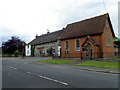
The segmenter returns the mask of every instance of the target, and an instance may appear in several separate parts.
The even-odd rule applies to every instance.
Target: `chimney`
[[[50,33],[48,29],[47,30],[47,34]]]
[[[36,39],[38,37],[37,33],[36,35]]]

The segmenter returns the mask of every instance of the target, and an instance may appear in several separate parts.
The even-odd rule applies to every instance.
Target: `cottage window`
[[[80,51],[80,43],[78,39],[77,39],[75,44],[76,46],[76,51]]]
[[[29,49],[29,44],[28,47]]]
[[[110,46],[111,44],[110,45],[111,40],[110,39],[110,32],[107,32],[106,35],[106,46]]]
[[[28,49],[27,54],[29,54],[29,50]]]
[[[69,49],[68,41],[66,41],[65,46],[65,53],[68,54],[68,47]]]
[[[52,53],[55,54],[55,49],[52,49]]]

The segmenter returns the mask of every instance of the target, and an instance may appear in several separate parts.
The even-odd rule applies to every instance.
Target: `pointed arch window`
[[[76,51],[80,51],[80,41],[77,39],[75,43],[76,47]]]
[[[111,46],[111,41],[110,36],[110,32],[107,32],[106,35],[106,46]]]
[[[65,46],[65,53],[68,54],[69,44],[68,46],[68,41],[66,41]]]

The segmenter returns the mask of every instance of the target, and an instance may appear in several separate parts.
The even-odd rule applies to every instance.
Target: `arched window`
[[[65,46],[65,52],[67,55],[69,47],[68,42],[69,41],[66,41]]]
[[[78,39],[76,41],[76,45],[75,43],[76,47],[76,51],[80,51],[80,43]]]
[[[110,33],[111,32],[107,32],[106,35],[106,46],[110,46],[111,44]]]
[[[66,41],[66,50],[68,47],[68,41]]]

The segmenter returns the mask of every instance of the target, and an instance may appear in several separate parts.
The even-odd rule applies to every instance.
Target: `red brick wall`
[[[81,46],[84,42],[86,39],[86,37],[82,37],[84,38],[79,38],[66,40],[62,40],[61,43],[61,57],[63,58],[67,57],[76,58],[80,58],[81,56],[81,52],[83,57],[85,56],[85,52],[82,51],[82,46]],[[93,50],[93,55],[94,53],[93,57],[95,58],[99,57],[99,53],[98,50],[99,52],[99,47],[95,46],[94,44],[90,42],[91,46],[92,44]],[[80,41],[80,51],[76,51],[75,44],[75,43],[77,39]],[[67,54],[65,54],[65,44],[67,40],[69,44],[69,53]],[[91,36],[95,41],[99,43],[100,39],[100,37],[98,36]]]
[[[106,25],[105,26],[104,31],[101,38],[102,39],[103,47],[103,57],[109,56],[113,56],[114,54],[114,46],[112,33],[110,29],[110,27],[108,23],[108,21],[106,21]],[[106,43],[107,42],[106,35],[107,37],[106,33],[109,32],[110,32],[110,46],[107,46]]]
[[[94,45],[94,44],[90,42],[91,46],[92,44],[93,50],[93,58],[97,58],[101,57],[112,56],[114,55],[114,50],[113,37],[109,26],[107,20],[106,23],[103,34],[102,35],[92,36],[91,36],[95,41],[99,43],[99,47]],[[82,51],[82,46],[81,46],[84,42],[86,39],[86,37],[84,37],[82,38],[70,39],[66,40],[62,40],[61,43],[61,57],[64,58],[68,57],[71,58],[80,58],[81,56],[81,52],[83,57],[85,56],[85,52]],[[110,40],[111,45],[110,46],[106,46],[106,32],[110,32],[110,39],[111,41]],[[80,42],[80,51],[76,51],[75,46],[75,41],[78,39]],[[69,44],[69,53],[67,54],[65,54],[65,44],[67,40]],[[107,26],[108,24],[108,28]]]

